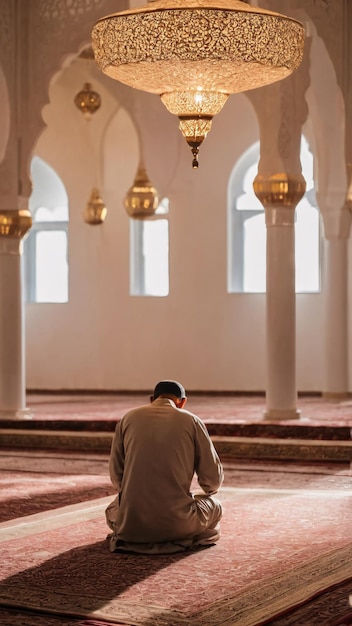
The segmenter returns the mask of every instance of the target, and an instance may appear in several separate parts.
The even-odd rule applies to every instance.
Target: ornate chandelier
[[[221,110],[230,94],[257,88],[285,78],[301,64],[304,44],[304,28],[299,22],[286,16],[256,7],[251,7],[241,0],[150,0],[148,5],[114,14],[99,19],[92,29],[92,42],[95,58],[101,70],[110,77],[135,88],[160,95],[167,109],[179,118],[181,130],[193,153],[193,167],[198,167],[198,149],[211,127],[213,117]]]

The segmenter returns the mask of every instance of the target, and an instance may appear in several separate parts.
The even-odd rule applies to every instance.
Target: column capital
[[[31,227],[32,225],[32,219],[30,211],[28,209],[8,210],[1,209],[0,212],[0,237],[16,239],[22,239]]]
[[[292,175],[285,173],[278,173],[270,176],[265,176],[258,174],[255,178],[253,184],[254,193],[263,205],[264,208],[271,207],[279,209],[282,208],[295,209],[298,203],[305,194],[306,186],[306,182],[302,175]]]

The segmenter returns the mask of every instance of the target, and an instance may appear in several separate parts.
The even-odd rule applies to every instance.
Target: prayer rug
[[[327,591],[314,598],[314,599],[295,609],[286,613],[282,616],[267,623],[271,626],[347,626],[352,624],[352,611],[351,607],[352,593],[352,578],[351,580]]]
[[[108,465],[108,455],[85,455],[78,453],[56,452],[28,450],[24,451],[8,450],[0,450],[0,523],[13,519],[38,513],[68,505],[103,497],[114,493],[109,476]]]
[[[69,453],[6,450],[0,452],[0,523],[9,520],[105,496],[112,495],[114,491],[110,481],[108,467],[108,455]],[[246,488],[277,488],[281,489],[292,488],[322,490],[336,489],[343,490],[350,490],[352,473],[350,469],[341,469],[338,464],[310,465],[283,463],[260,463],[228,462],[224,460],[225,485]]]
[[[270,489],[238,489],[226,486],[219,492],[224,508],[221,539],[217,545],[198,551],[154,557],[109,553],[105,538],[106,530],[103,514],[107,498],[94,508],[91,502],[90,516],[76,510],[74,517],[68,514],[69,506],[61,517],[58,512],[48,513],[31,526],[31,517],[16,530],[16,523],[1,526],[8,534],[1,539],[2,571],[0,589],[0,605],[3,609],[24,610],[71,619],[140,626],[254,626],[265,623],[351,577],[352,544],[351,539],[352,511],[352,495],[350,491],[329,492]]]
[[[40,614],[36,612],[32,612],[6,609],[0,609],[0,622],[1,626],[107,626],[108,623],[95,620],[90,620],[59,617],[46,614]],[[126,626],[123,624],[116,624],[115,622],[114,626]]]
[[[352,591],[352,580],[326,591],[298,608],[288,612],[276,619],[265,622],[265,626],[350,626],[352,622],[352,615],[349,601]],[[104,621],[68,618],[15,609],[0,609],[0,625],[5,626],[107,626],[108,622]],[[126,626],[121,623],[114,622],[114,626]]]
[[[0,471],[0,522],[2,522],[56,508],[113,494],[114,490],[108,476],[58,474],[22,472],[17,471],[7,472]]]

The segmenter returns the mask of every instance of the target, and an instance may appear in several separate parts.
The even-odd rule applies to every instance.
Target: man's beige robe
[[[107,508],[107,522],[114,532],[114,541],[148,544],[183,541],[185,546],[190,545],[195,537],[209,528],[214,528],[219,514],[220,504],[209,496],[216,493],[223,480],[223,471],[221,463],[204,424],[197,416],[183,409],[178,409],[171,399],[159,397],[149,405],[129,411],[117,425],[112,443],[110,459],[110,474],[112,482],[118,493],[117,499]],[[199,485],[204,493],[204,498],[193,495],[190,490],[193,474],[197,475]]]

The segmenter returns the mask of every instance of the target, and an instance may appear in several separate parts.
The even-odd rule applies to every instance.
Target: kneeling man
[[[184,387],[176,381],[162,380],[156,386],[149,405],[131,410],[118,422],[112,443],[109,468],[112,482],[119,494],[106,510],[107,524],[113,532],[110,536],[110,551],[128,551],[150,554],[174,553],[204,545],[213,545],[219,538],[219,523],[222,513],[221,503],[212,495],[217,492],[223,481],[223,468],[206,428],[201,419],[183,408],[187,400]],[[191,494],[191,483],[195,473],[203,493]]]

